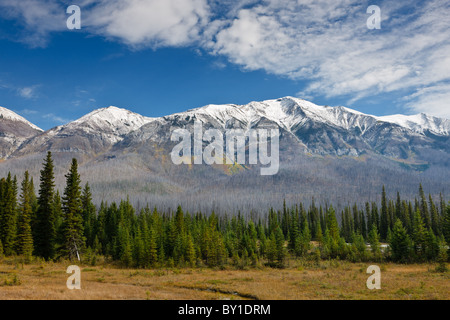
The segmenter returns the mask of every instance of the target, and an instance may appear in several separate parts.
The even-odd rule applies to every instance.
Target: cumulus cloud
[[[53,0],[23,0],[19,1],[13,0],[0,0],[0,15],[7,19],[18,21],[24,28],[23,32],[15,39],[26,43],[33,47],[43,47],[47,45],[49,32],[63,31],[66,25],[65,22],[65,11],[61,10],[61,4]]]
[[[23,98],[28,99],[32,99],[36,97],[37,95],[37,91],[38,85],[34,85],[36,86],[32,86],[20,88],[17,89],[19,95]]]
[[[450,84],[442,84],[440,85],[432,86],[424,88],[418,90],[410,96],[405,97],[406,102],[406,107],[410,109],[414,113],[424,113],[433,114],[433,115],[450,119],[449,105],[450,97]]]
[[[206,0],[186,0],[182,1],[176,0],[125,0],[121,1],[115,0],[96,1],[95,6],[87,13],[85,24],[92,32],[116,39],[132,46],[150,46],[154,47],[163,46],[180,46],[190,44],[194,41],[199,39],[202,30],[208,21],[209,11]]]
[[[85,0],[80,2],[84,32],[98,35],[124,43],[135,49],[149,47],[194,46],[213,55],[219,55],[247,70],[264,70],[269,73],[305,81],[306,86],[299,89],[299,95],[311,97],[348,97],[350,104],[366,97],[374,97],[385,93],[398,92],[406,97],[403,102],[409,111],[423,111],[450,117],[450,111],[446,91],[450,77],[450,19],[450,2],[442,0],[408,1],[378,1],[382,15],[381,30],[369,30],[366,24],[369,14],[365,11],[373,3],[365,0],[182,0]],[[40,37],[59,30],[67,17],[60,17],[61,2],[54,0],[38,1],[42,5],[37,9],[38,0],[0,0],[0,7],[8,8],[7,15],[19,18]]]

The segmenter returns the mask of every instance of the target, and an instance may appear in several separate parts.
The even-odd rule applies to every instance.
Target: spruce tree
[[[427,202],[424,191],[423,190],[422,184],[421,183],[419,187],[420,203],[420,213],[427,229],[430,227],[431,227],[431,220]]]
[[[80,176],[78,173],[78,164],[75,158],[72,161],[71,167],[68,174],[65,175],[66,179],[66,185],[63,197],[63,217],[64,215],[63,223],[64,247],[63,251],[71,260],[76,258],[80,261],[80,253],[85,245],[85,239],[83,233],[84,228],[83,224],[80,180]]]
[[[431,217],[431,227],[435,235],[439,235],[441,234],[440,225],[440,220],[437,208],[436,207],[432,198],[431,194],[429,194],[429,202]]]
[[[17,253],[23,255],[26,259],[30,259],[33,252],[33,240],[31,226],[32,204],[32,196],[30,190],[29,183],[30,185],[29,174],[26,170],[21,186],[20,204],[18,229],[17,242]]]
[[[414,219],[413,230],[413,234],[414,250],[417,258],[421,259],[425,259],[426,237],[426,229],[421,215],[419,211],[416,211]]]
[[[9,172],[6,181],[4,181],[3,186],[1,204],[2,209],[0,212],[0,240],[2,241],[4,254],[7,256],[14,255],[16,246],[17,226],[17,183],[15,183]]]
[[[399,218],[394,225],[390,241],[390,247],[392,251],[392,257],[395,262],[408,262],[410,257],[410,246],[411,242],[406,230],[403,226]]]
[[[81,200],[82,202],[82,211],[84,231],[84,235],[86,238],[86,243],[88,247],[92,246],[94,241],[95,235],[95,229],[94,231],[96,220],[96,210],[95,206],[92,202],[92,195],[90,189],[89,183],[86,183],[83,189]]]
[[[448,245],[450,246],[450,203],[446,208],[446,213],[444,217],[443,218],[443,231],[444,237]]]
[[[47,260],[53,259],[55,255],[55,241],[56,237],[55,220],[52,204],[54,192],[54,168],[51,151],[50,153],[49,151],[43,165],[45,167],[41,170],[39,196],[38,195],[37,205],[36,220],[34,224],[33,235],[35,255],[42,257]]]
[[[381,209],[380,226],[380,232],[381,238],[382,240],[386,240],[387,236],[387,232],[389,227],[388,208],[388,203],[387,203],[385,187],[383,184],[382,193]]]
[[[373,259],[378,262],[382,258],[380,246],[379,237],[378,231],[375,225],[373,225],[369,233],[368,237],[368,241],[370,245],[372,256]]]

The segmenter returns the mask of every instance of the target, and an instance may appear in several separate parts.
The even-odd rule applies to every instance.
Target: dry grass
[[[50,263],[34,262],[30,264],[21,264],[15,259],[0,261],[0,299],[55,299],[59,300],[70,299],[167,299],[171,300],[186,299],[280,299],[284,300],[313,299],[439,299],[450,300],[449,286],[450,274],[433,272],[435,265],[409,265],[381,264],[382,276],[382,290],[370,290],[366,288],[366,281],[369,276],[365,271],[370,264],[341,262],[321,262],[319,266],[309,262],[291,262],[289,268],[280,270],[267,268],[244,270],[181,269],[138,270],[134,269],[121,269],[107,264],[93,267],[80,265],[82,290],[69,290],[66,286],[66,281],[69,275],[65,272],[70,263]]]

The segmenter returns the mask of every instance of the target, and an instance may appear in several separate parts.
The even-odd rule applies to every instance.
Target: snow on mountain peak
[[[118,134],[125,134],[140,128],[142,126],[154,120],[154,118],[145,117],[131,111],[113,106],[108,107],[95,110],[84,116],[66,125],[71,127],[76,126],[90,127],[91,128],[117,131]]]
[[[393,123],[411,130],[418,133],[424,133],[425,129],[436,134],[445,135],[450,135],[450,120],[431,116],[423,113],[415,115],[399,115],[401,114],[387,116],[377,117],[378,120],[386,122]]]
[[[6,108],[0,106],[0,118],[5,119],[7,119],[15,121],[19,121],[25,123],[31,127],[39,131],[44,131],[21,116],[14,112]]]
[[[366,114],[360,112],[343,106],[334,107],[317,105],[313,103],[303,99],[288,96],[283,98],[261,101],[260,102],[254,101],[244,105],[238,105],[230,104],[218,105],[212,104],[199,108],[190,110],[184,113],[194,114],[200,117],[211,117],[225,125],[229,119],[233,118],[245,123],[249,126],[254,122],[264,117],[276,123],[285,129],[289,130],[305,121],[310,120],[342,128],[348,130],[352,128],[359,128],[363,133],[374,125],[380,122],[384,122],[396,124],[402,127],[420,134],[429,131],[441,135],[450,135],[450,120],[443,119],[421,114],[413,116],[398,115],[379,117]]]

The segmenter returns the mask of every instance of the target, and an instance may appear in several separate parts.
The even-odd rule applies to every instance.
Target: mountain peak
[[[3,119],[7,119],[15,121],[19,121],[25,123],[34,129],[39,131],[43,131],[43,130],[35,125],[16,113],[6,108],[0,106],[0,118]]]
[[[80,125],[85,125],[93,127],[97,127],[101,129],[107,127],[118,127],[116,128],[128,127],[127,132],[137,129],[143,125],[154,120],[154,118],[145,117],[139,114],[133,112],[126,109],[120,108],[113,106],[109,106],[111,107],[102,108],[95,110],[76,120],[68,124],[69,126]]]

